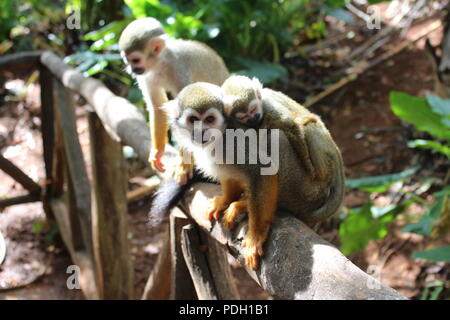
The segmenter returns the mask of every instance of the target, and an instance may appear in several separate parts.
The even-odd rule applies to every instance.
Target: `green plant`
[[[450,99],[442,99],[437,96],[427,94],[425,98],[414,97],[404,93],[396,92],[391,92],[390,99],[392,111],[404,121],[415,126],[416,130],[427,132],[433,139],[418,139],[408,142],[408,147],[427,149],[435,153],[440,153],[450,159]],[[415,199],[426,206],[427,210],[421,216],[418,222],[409,224],[403,228],[403,232],[410,232],[428,236],[432,236],[437,237],[439,234],[447,232],[448,226],[450,222],[450,186],[446,186],[440,191],[433,194],[435,202],[431,205],[419,198]],[[432,261],[443,261],[450,262],[450,246],[434,248],[429,250],[413,253],[413,258],[420,258]]]
[[[403,200],[398,203],[382,207],[378,207],[374,205],[369,197],[367,201],[363,206],[351,208],[344,214],[344,218],[339,227],[339,232],[341,244],[340,250],[346,255],[356,251],[362,249],[372,240],[382,239],[387,235],[389,224],[395,220],[396,216],[404,211],[413,201],[412,199]],[[348,179],[345,186],[368,192],[379,193],[386,192],[393,183],[405,181],[416,172],[419,168],[412,168],[399,173],[379,176],[355,179]]]
[[[419,148],[428,149],[434,152],[442,153],[450,159],[450,99],[442,99],[427,93],[426,98],[414,97],[404,93],[396,92],[391,92],[390,97],[391,108],[396,115],[404,121],[415,126],[417,130],[426,132],[436,139],[432,140],[416,139],[407,143],[410,148]]]
[[[437,300],[442,291],[445,289],[445,284],[441,281],[436,280],[426,285],[423,292],[421,297],[420,300]]]

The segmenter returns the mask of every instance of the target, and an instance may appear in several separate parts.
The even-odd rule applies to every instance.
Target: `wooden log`
[[[27,203],[32,202],[40,201],[41,198],[39,194],[26,194],[28,195],[23,195],[15,197],[0,200],[0,208],[5,208],[5,207],[14,205]]]
[[[184,260],[188,268],[190,275],[195,287],[197,295],[199,300],[218,300],[218,295],[216,291],[206,258],[201,250],[200,238],[198,232],[192,224],[188,224],[182,228],[181,235],[181,244]]]
[[[36,194],[40,195],[41,191],[41,187],[35,182],[26,174],[9,160],[5,158],[0,154],[0,169],[6,173],[10,176],[16,181],[20,183],[26,190],[30,191],[31,194]]]
[[[77,203],[77,196],[76,196],[74,183],[70,176],[70,174],[67,162],[63,162],[62,165],[63,181],[65,181],[66,191],[61,195],[67,205],[68,209],[69,222],[69,226],[71,230],[72,240],[71,238],[72,244],[75,250],[85,250],[86,246],[84,242],[83,235],[82,227],[80,222],[80,218],[78,214]]]
[[[200,234],[202,241],[207,247],[206,256],[216,291],[219,299],[222,300],[240,300],[239,293],[237,289],[234,277],[232,273],[231,267],[228,261],[228,254],[227,250],[208,234],[202,230],[200,230]]]
[[[179,209],[175,208],[171,213],[169,221],[170,231],[170,244],[172,273],[171,286],[171,299],[176,300],[196,300],[197,296],[194,285],[184,259],[181,246],[181,232],[183,227],[190,223],[187,218]]]
[[[34,69],[38,67],[39,61],[41,54],[45,51],[29,51],[25,52],[18,53],[10,54],[0,57],[0,72],[4,71],[8,71],[16,73],[25,71],[29,71]]]
[[[72,232],[70,224],[69,212],[64,200],[54,198],[50,200],[50,205],[55,217],[59,230],[59,232],[74,264],[78,266],[81,270],[79,280],[81,289],[86,298],[92,300],[99,299],[96,288],[93,260],[90,258],[90,254],[84,249],[76,250],[73,245],[72,240]]]
[[[131,146],[138,154],[141,161],[147,163],[150,145],[150,131],[143,115],[137,108],[124,98],[116,96],[97,79],[90,78],[86,78],[80,73],[64,63],[58,56],[51,52],[44,52],[41,57],[41,63],[45,65],[66,87],[82,95],[95,110],[105,127],[112,136],[120,139],[123,144]]]
[[[41,106],[41,112],[40,116],[41,122],[41,129],[45,170],[47,182],[45,186],[44,199],[49,200],[52,194],[52,188],[53,178],[52,174],[53,170],[53,159],[55,143],[55,134],[54,123],[55,125],[54,113],[53,76],[46,67],[40,64],[39,69],[40,74],[39,75]]]
[[[73,189],[73,196],[74,204],[71,212],[76,215],[76,219],[79,219],[84,246],[89,254],[92,254],[91,206],[91,190],[81,147],[78,137],[74,110],[72,102],[72,97],[69,91],[57,80],[53,82],[55,90],[55,112],[58,123],[62,127],[61,133],[65,158],[68,170],[68,182]]]
[[[299,220],[286,213],[277,212],[277,216],[272,225],[270,234],[264,246],[265,254],[262,259],[260,268],[256,271],[246,268],[251,277],[265,290],[270,294],[280,299],[303,299],[307,300],[318,299],[405,299],[401,295],[391,288],[384,285],[361,270],[349,261],[340,251],[320,237]],[[211,198],[220,193],[219,186],[202,183],[195,185],[186,195],[181,204],[184,211],[190,215],[198,225],[224,246],[242,263],[244,262],[243,251],[241,245],[247,226],[246,219],[240,222],[232,232],[225,230],[221,223],[211,222],[204,217]]]
[[[120,143],[113,140],[104,128],[98,117],[94,112],[89,112],[89,127],[93,176],[94,202],[92,220],[94,251],[96,266],[97,283],[100,299],[133,299],[133,269],[129,247],[128,232],[127,202],[126,195],[127,170]]]
[[[167,271],[171,269],[171,256],[170,245],[169,228],[164,237],[164,241],[163,245],[151,274],[147,282],[142,296],[142,300],[167,300],[170,298],[171,282],[171,273]]]

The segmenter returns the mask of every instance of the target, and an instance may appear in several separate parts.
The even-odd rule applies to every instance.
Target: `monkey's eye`
[[[214,122],[215,121],[215,117],[213,116],[209,116],[205,118],[205,122],[210,124]]]
[[[189,116],[187,120],[188,122],[192,124],[197,121],[199,121],[199,118],[195,116]]]
[[[136,64],[140,63],[140,58],[133,58],[132,60],[131,58],[131,63]]]

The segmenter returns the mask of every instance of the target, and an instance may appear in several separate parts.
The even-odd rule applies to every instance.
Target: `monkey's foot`
[[[250,239],[247,235],[243,242],[241,246],[245,248],[244,254],[245,258],[245,262],[248,267],[254,270],[257,270],[260,264],[260,261],[261,257],[264,253],[262,247],[262,243],[260,242],[256,242],[252,239]]]
[[[178,163],[173,166],[171,174],[174,179],[174,180],[181,184],[186,184],[193,176],[193,169],[194,165],[192,164],[188,164],[181,162]]]
[[[247,213],[247,201],[245,200],[239,200],[241,201],[236,201],[231,203],[225,211],[222,220],[224,225],[226,229],[230,230],[233,229],[235,221],[238,216],[242,214]]]
[[[224,211],[227,208],[228,204],[223,196],[215,196],[211,201],[208,209],[206,215],[207,219],[210,220],[214,217],[217,221],[220,217],[220,213]]]

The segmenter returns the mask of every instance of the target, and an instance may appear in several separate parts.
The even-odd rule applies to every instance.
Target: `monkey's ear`
[[[261,82],[255,77],[253,77],[252,80],[254,86],[255,94],[257,99],[261,99],[262,97],[262,92],[263,86]]]
[[[165,42],[164,39],[159,38],[155,38],[150,41],[150,49],[152,54],[157,55],[161,53],[165,46]]]

